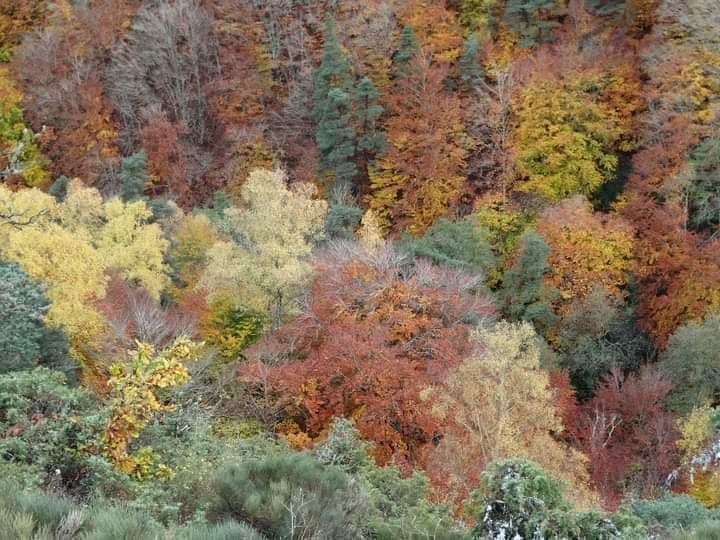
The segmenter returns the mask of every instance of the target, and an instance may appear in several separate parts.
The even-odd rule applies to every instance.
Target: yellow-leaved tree
[[[224,213],[225,226],[230,238],[215,244],[208,252],[208,264],[198,286],[208,289],[211,298],[227,294],[236,300],[238,306],[267,315],[274,326],[278,326],[286,315],[295,311],[297,298],[311,277],[312,269],[308,260],[315,240],[321,237],[327,209],[326,201],[316,199],[316,187],[302,182],[287,186],[285,173],[279,169],[274,170],[256,169],[251,172],[241,191],[242,207],[229,207]]]
[[[84,365],[86,358],[80,351],[92,349],[96,339],[104,331],[104,320],[95,304],[106,296],[107,270],[116,270],[127,279],[135,281],[156,298],[169,282],[163,260],[168,245],[158,224],[148,223],[151,213],[144,202],[124,203],[117,198],[104,202],[97,189],[85,187],[78,179],[69,183],[66,198],[61,202],[35,188],[13,192],[0,185],[0,257],[19,263],[27,274],[46,283],[48,300],[52,301],[45,320],[51,327],[62,328],[69,337],[73,350]]]
[[[540,365],[541,352],[539,339],[530,323],[511,324],[503,321],[488,329],[478,329],[474,335],[478,350],[449,375],[443,384],[423,391],[423,398],[432,401],[434,415],[446,424],[445,435],[437,448],[434,462],[440,469],[450,495],[463,495],[477,486],[479,474],[485,466],[498,459],[523,458],[535,461],[552,475],[568,481],[574,492],[570,494],[576,501],[588,504],[595,500],[588,487],[588,476],[583,455],[558,441],[556,436],[563,431],[563,424],[557,412],[548,374]]]
[[[633,266],[634,233],[632,227],[617,215],[594,212],[589,202],[580,197],[575,197],[548,208],[541,215],[537,225],[537,232],[543,236],[550,248],[548,263],[550,270],[546,277],[548,285],[559,290],[561,303],[558,307],[562,312],[570,300],[583,297],[596,287],[602,286],[615,295],[622,296]]]
[[[110,369],[111,376],[108,382],[111,392],[111,414],[101,438],[103,452],[114,466],[126,473],[142,478],[148,476],[152,471],[154,456],[151,448],[143,448],[135,455],[129,454],[129,444],[139,436],[141,431],[159,412],[166,412],[174,410],[174,405],[163,401],[157,391],[180,386],[191,378],[185,364],[192,358],[194,344],[186,338],[178,338],[169,348],[157,354],[153,347],[140,342],[136,351],[132,353],[128,361],[113,365]],[[158,474],[169,472],[161,463],[156,466]]]
[[[514,135],[516,149],[515,164],[522,177],[516,189],[555,201],[578,194],[589,196],[615,175],[618,163],[617,151],[627,151],[633,147],[628,130],[631,124],[624,116],[632,116],[635,108],[619,113],[615,101],[628,83],[619,77],[581,77],[568,82],[532,81],[515,102],[516,127]],[[625,101],[636,102],[630,97],[626,96]]]

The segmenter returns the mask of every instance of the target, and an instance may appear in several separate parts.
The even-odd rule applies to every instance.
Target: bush
[[[646,538],[647,534],[638,519],[627,514],[619,515],[616,524],[612,516],[593,511],[587,512],[575,511],[563,497],[560,482],[550,477],[537,465],[529,461],[518,459],[510,459],[492,463],[482,475],[485,491],[481,501],[483,510],[473,531],[474,538],[581,538],[585,539]]]
[[[648,528],[677,529],[675,528],[689,529],[703,522],[720,516],[704,507],[694,499],[686,495],[680,496],[670,496],[655,500],[638,500],[631,503],[632,510],[645,524]]]
[[[91,507],[85,508],[68,498],[35,490],[21,492],[16,484],[4,482],[0,487],[0,540],[30,539],[35,540],[157,540],[161,538],[177,540],[264,540],[263,536],[248,525],[231,521],[213,525],[203,523],[165,528],[145,512],[122,506],[109,505],[99,500]]]
[[[81,389],[68,387],[62,374],[43,368],[38,368],[32,371],[21,371],[0,375],[0,432],[6,435],[0,439],[0,464],[4,461],[21,466],[29,473],[37,475],[45,482],[50,482],[69,491],[85,494],[91,490],[89,470],[85,448],[93,445],[105,422],[105,415],[90,392]]]
[[[720,521],[709,521],[699,525],[691,531],[684,531],[673,536],[673,540],[720,540]]]
[[[417,470],[408,478],[404,478],[395,466],[378,467],[368,454],[371,445],[361,440],[358,432],[349,420],[336,418],[323,444],[316,447],[314,451],[316,458],[326,464],[337,465],[356,478],[369,501],[369,513],[366,526],[370,537],[379,540],[414,540],[426,539],[430,533],[435,540],[466,538],[465,532],[453,521],[449,506],[432,504],[429,499],[431,493],[427,477]]]
[[[205,525],[193,526],[177,531],[176,540],[263,540],[266,538],[249,525],[235,522],[227,522],[217,525]]]
[[[224,467],[217,476],[216,485],[218,500],[211,514],[216,520],[231,519],[248,522],[269,536],[277,538],[293,538],[297,537],[322,539],[345,538],[363,538],[362,525],[365,520],[367,502],[347,475],[336,466],[324,466],[307,453],[292,453],[273,456],[262,459],[249,459],[238,464]]]
[[[110,508],[93,509],[92,516],[92,530],[84,536],[83,540],[157,540],[163,528],[147,514],[120,507],[108,507]]]

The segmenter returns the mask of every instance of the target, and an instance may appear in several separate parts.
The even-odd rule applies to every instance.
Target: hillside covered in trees
[[[713,0],[0,0],[0,539],[379,540],[720,539],[720,10]]]

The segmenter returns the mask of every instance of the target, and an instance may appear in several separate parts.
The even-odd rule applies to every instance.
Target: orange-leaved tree
[[[387,230],[401,231],[406,227],[412,234],[421,234],[439,218],[446,214],[459,197],[465,179],[467,150],[461,103],[458,97],[447,92],[442,85],[448,73],[444,67],[430,65],[420,53],[411,63],[408,75],[397,81],[397,88],[388,98],[387,106],[390,116],[386,125],[389,148],[370,170],[370,192],[367,203]]]
[[[559,290],[562,301],[566,302],[578,297],[583,297],[599,284],[616,295],[622,295],[634,265],[632,259],[634,243],[633,229],[618,216],[593,212],[588,202],[579,197],[568,200],[549,208],[542,213],[537,225],[537,231],[544,237],[550,248],[548,263],[550,270],[546,278],[549,285]]]
[[[442,431],[442,425],[431,415],[431,405],[421,405],[419,394],[424,387],[440,383],[450,368],[458,365],[470,351],[468,322],[493,316],[494,310],[488,299],[476,292],[481,283],[481,277],[439,267],[423,262],[413,265],[386,246],[367,251],[352,244],[342,244],[332,248],[319,259],[309,305],[305,313],[258,343],[248,354],[256,362],[240,370],[245,382],[265,385],[266,392],[275,397],[284,422],[280,426],[296,444],[309,444],[325,432],[335,416],[352,418],[363,437],[374,442],[374,456],[382,465],[393,459],[403,467],[419,463]]]

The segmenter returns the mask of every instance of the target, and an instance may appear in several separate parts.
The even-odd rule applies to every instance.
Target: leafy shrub
[[[720,515],[707,509],[691,497],[684,495],[677,495],[655,500],[635,500],[631,505],[633,512],[650,528],[657,528],[672,529],[679,528],[688,529]]]
[[[176,540],[264,540],[265,537],[250,526],[246,524],[231,521],[215,525],[203,525],[193,526],[177,531]]]
[[[427,476],[416,470],[412,476],[404,479],[399,469],[393,466],[378,467],[369,456],[370,445],[360,439],[358,431],[349,420],[335,418],[325,441],[314,449],[315,458],[326,464],[337,465],[356,478],[369,501],[369,511],[366,528],[372,538],[380,540],[418,540],[427,538],[430,533],[435,540],[465,538],[465,534],[452,519],[449,506],[432,504],[429,499],[430,488]]]
[[[46,481],[59,482],[65,490],[86,492],[90,491],[86,448],[93,445],[105,421],[105,414],[89,391],[67,386],[63,375],[44,368],[38,368],[32,371],[22,371],[0,375],[0,433],[6,434],[0,441],[0,460],[25,466],[29,474],[33,471]]]
[[[702,523],[692,530],[680,532],[673,537],[674,540],[720,540],[720,521],[713,520]]]
[[[529,461],[518,459],[495,461],[482,475],[485,486],[485,495],[482,499],[482,511],[473,530],[474,538],[582,538],[586,539],[643,538],[646,533],[637,519],[627,515],[621,516],[617,526],[611,516],[595,511],[581,512],[573,510],[562,494],[560,482],[550,477],[537,465]]]
[[[336,466],[324,466],[307,453],[290,453],[259,459],[249,459],[238,464],[224,467],[217,476],[216,485],[218,500],[211,514],[216,519],[234,519],[248,522],[271,537],[282,538],[304,537],[321,539],[346,538],[363,538],[362,529],[367,503],[347,475]]]

